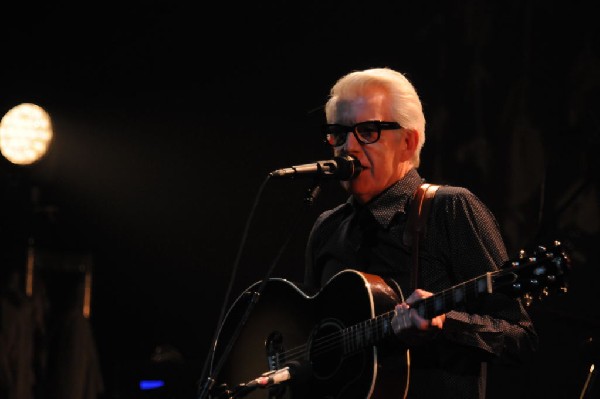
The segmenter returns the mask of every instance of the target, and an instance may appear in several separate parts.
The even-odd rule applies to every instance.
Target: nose
[[[345,142],[343,147],[344,151],[348,154],[355,154],[361,150],[362,148],[361,144],[356,138],[353,132],[348,132],[347,135],[346,142]]]

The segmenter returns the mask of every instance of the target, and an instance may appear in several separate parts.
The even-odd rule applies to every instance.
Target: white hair
[[[360,95],[368,87],[379,87],[384,89],[390,97],[392,105],[392,114],[394,119],[404,128],[418,131],[418,142],[413,161],[414,166],[418,168],[420,161],[420,153],[425,141],[425,119],[420,99],[412,83],[401,73],[389,68],[372,68],[359,71],[354,71],[340,78],[331,89],[329,98],[325,106],[325,112],[327,120],[330,124],[336,117],[336,104],[342,99],[352,98]]]

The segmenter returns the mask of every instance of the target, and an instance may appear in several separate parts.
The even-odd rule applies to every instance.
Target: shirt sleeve
[[[440,190],[438,202],[434,212],[435,234],[434,244],[436,249],[442,252],[439,257],[445,260],[450,278],[454,285],[499,269],[508,258],[505,246],[495,218],[488,208],[471,192],[463,188],[453,188],[449,190]],[[538,338],[530,318],[519,299],[495,293],[468,304],[465,308],[448,312],[441,336],[445,340],[461,345],[479,349],[491,358],[504,363],[520,362],[538,347]]]

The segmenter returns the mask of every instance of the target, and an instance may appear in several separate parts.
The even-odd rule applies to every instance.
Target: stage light
[[[48,113],[40,106],[30,103],[22,103],[9,110],[4,116],[0,122],[0,151],[4,157],[14,164],[23,165],[29,165],[37,161],[44,156],[47,151],[53,135],[51,119]]]

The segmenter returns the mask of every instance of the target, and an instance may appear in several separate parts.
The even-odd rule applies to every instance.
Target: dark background
[[[499,368],[490,381],[491,397],[578,397],[590,362],[597,358],[598,308],[598,159],[600,66],[597,15],[590,2],[505,1],[501,2],[451,1],[440,4],[399,1],[314,1],[226,3],[130,2],[118,6],[50,4],[6,6],[0,26],[0,109],[3,114],[20,103],[31,102],[44,107],[53,118],[54,138],[46,158],[31,167],[17,167],[1,159],[3,269],[19,268],[30,236],[38,250],[67,254],[91,253],[93,258],[92,326],[103,378],[105,398],[138,397],[137,380],[153,373],[177,374],[175,384],[191,396],[207,355],[251,211],[255,209],[231,292],[233,297],[266,274],[291,231],[295,231],[274,270],[275,275],[295,280],[302,276],[304,242],[316,215],[346,198],[336,182],[327,182],[313,207],[304,207],[305,181],[270,181],[260,190],[270,170],[331,157],[318,134],[329,89],[336,79],[351,70],[385,65],[406,73],[421,95],[428,123],[420,173],[431,182],[466,186],[486,202],[497,217],[510,253],[558,238],[568,246],[574,259],[569,294],[533,304],[530,309],[542,341],[539,354],[529,363],[517,369]],[[181,359],[170,368],[150,360],[157,349],[171,348]],[[47,284],[59,284],[57,274]]]

